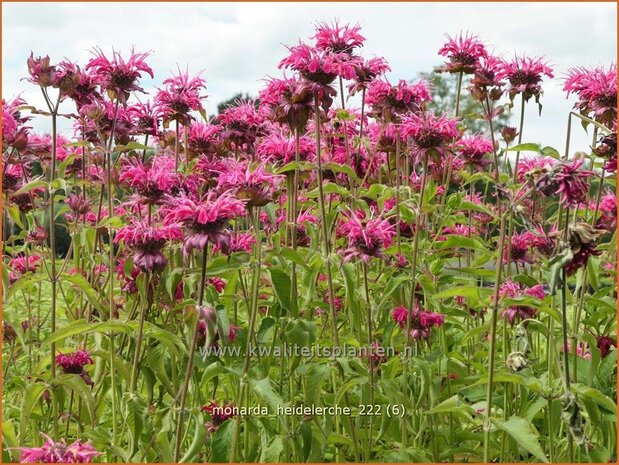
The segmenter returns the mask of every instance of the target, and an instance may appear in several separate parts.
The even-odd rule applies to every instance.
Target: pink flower
[[[535,157],[525,157],[519,161],[517,169],[517,178],[520,183],[524,183],[527,177],[533,175],[538,175],[550,171],[557,161],[551,157],[537,156]]]
[[[163,199],[166,194],[172,194],[180,187],[180,179],[175,167],[175,161],[173,157],[164,155],[157,155],[146,164],[136,158],[132,158],[121,167],[119,181],[126,186],[136,191],[142,203],[156,205],[162,203]]]
[[[445,71],[452,73],[461,73],[470,74],[475,71],[481,58],[487,58],[487,53],[484,44],[480,41],[476,35],[460,34],[453,38],[447,35],[448,41],[439,49],[438,54],[449,58],[449,62],[438,70]]]
[[[271,112],[271,118],[279,124],[287,124],[292,132],[304,132],[315,105],[315,98],[318,97],[319,105],[326,112],[332,104],[336,91],[331,87],[313,83],[304,80],[286,79],[270,79],[265,89],[259,93],[260,108]]]
[[[358,24],[353,26],[347,24],[340,26],[337,20],[330,24],[325,22],[319,23],[316,27],[316,33],[312,38],[316,40],[316,49],[323,51],[329,51],[337,53],[342,53],[351,54],[355,48],[363,46],[364,38],[359,32],[361,28]]]
[[[253,144],[256,138],[260,133],[260,129],[264,122],[264,116],[256,107],[254,100],[243,101],[245,100],[237,100],[235,104],[226,108],[218,117],[225,129],[221,133],[221,138],[225,140],[229,140],[233,143],[235,147],[241,148],[245,146],[249,147]]]
[[[525,288],[522,284],[516,283],[508,279],[499,288],[499,298],[516,299],[522,297],[532,297],[540,300],[544,299],[546,295],[543,289],[543,286],[539,284],[529,288]],[[536,313],[536,309],[532,307],[524,305],[515,305],[504,310],[503,315],[512,325],[518,320],[522,321],[523,320],[533,318]]]
[[[60,367],[66,374],[78,374],[84,381],[87,385],[92,386],[94,385],[88,373],[84,367],[95,363],[88,351],[80,349],[76,351],[71,353],[63,354],[61,353],[56,356],[55,361],[56,365]]]
[[[609,191],[609,192],[602,196],[598,207],[598,211],[600,215],[596,223],[596,229],[605,229],[610,232],[612,232],[616,229],[617,223],[617,200],[615,194]],[[595,202],[590,202],[589,209],[593,211],[595,210]]]
[[[127,108],[127,113],[135,119],[135,125],[139,133],[153,136],[157,135],[161,118],[161,110],[158,106],[153,105],[149,102],[144,103],[140,103],[132,105]]]
[[[236,162],[230,159],[224,161],[218,180],[218,188],[223,191],[228,190],[235,193],[237,197],[242,200],[246,200],[248,206],[263,206],[271,202],[276,191],[279,185],[283,180],[283,176],[279,175],[274,175],[264,170],[265,163],[263,163],[252,170],[248,162]]]
[[[609,135],[602,136],[599,142],[599,145],[592,150],[594,154],[603,158],[607,159],[603,167],[603,169],[609,172],[617,172],[617,138],[616,127],[615,131]]]
[[[409,316],[411,321],[411,331],[410,336],[415,339],[421,339],[425,340],[429,339],[432,327],[439,327],[443,325],[445,320],[445,315],[426,311],[417,307],[414,311],[410,312],[405,306],[397,306],[392,313],[392,318],[402,329],[406,329],[408,326],[408,322]]]
[[[20,463],[91,463],[95,457],[102,454],[96,451],[90,442],[81,442],[79,439],[67,446],[64,440],[55,442],[47,435],[40,433],[46,440],[42,447],[28,448],[18,448],[22,451]]]
[[[8,263],[8,267],[12,270],[9,274],[9,280],[11,284],[18,280],[23,275],[30,272],[36,272],[42,262],[40,255],[33,254],[31,255],[19,255],[11,259]]]
[[[491,141],[481,134],[475,134],[471,136],[464,136],[457,142],[456,149],[459,154],[466,163],[479,169],[483,169],[491,161],[486,157],[493,152],[493,146]]]
[[[529,250],[536,244],[537,236],[528,231],[520,233],[516,232],[513,233],[511,243],[511,256],[507,254],[508,246],[506,243],[503,256],[504,263],[534,263],[535,259]]]
[[[392,86],[386,79],[378,79],[371,82],[368,88],[365,102],[372,107],[371,113],[388,122],[397,121],[401,115],[409,111],[416,112],[420,111],[425,103],[431,100],[428,84],[423,80],[410,84],[401,79],[396,86]]]
[[[596,338],[596,344],[600,351],[602,358],[604,358],[610,354],[612,347],[616,347],[617,345],[616,339],[609,336],[602,335],[598,335]]]
[[[143,72],[154,78],[153,70],[147,65],[145,60],[149,56],[149,52],[137,53],[132,49],[130,59],[125,61],[118,52],[113,51],[111,60],[106,57],[100,49],[95,49],[94,53],[95,57],[90,60],[86,66],[86,70],[92,70],[92,75],[95,80],[108,94],[111,100],[116,99],[124,105],[126,104],[131,92],[145,92],[137,83]]]
[[[583,114],[588,115],[593,112],[593,118],[610,128],[617,117],[617,65],[612,63],[608,69],[601,67],[588,69],[583,67],[571,68],[565,81],[564,89],[569,97],[570,94],[576,94],[579,99],[575,106]]]
[[[16,98],[11,101],[2,99],[2,134],[3,148],[5,145],[11,145],[17,150],[23,150],[27,147],[28,139],[28,127],[24,125],[32,118],[21,116],[20,106],[27,104],[22,98]]]
[[[445,146],[450,143],[459,136],[457,121],[444,115],[438,116],[431,112],[427,112],[420,115],[416,114],[412,114],[406,117],[402,120],[401,129],[403,136],[411,138],[413,143],[413,152],[417,157],[430,149],[435,149],[440,156],[445,152]]]
[[[221,150],[221,134],[223,130],[221,125],[199,122],[192,122],[188,130],[188,136],[187,140],[189,149],[197,155],[205,155],[208,157],[214,157],[219,155]]]
[[[469,89],[473,97],[477,100],[483,103],[488,99],[492,101],[498,101],[504,93],[502,88],[505,83],[502,81],[503,77],[502,71],[503,67],[503,61],[496,57],[489,55],[479,59]]]
[[[17,164],[7,163],[3,160],[3,165],[2,190],[6,192],[10,192],[15,191],[21,188],[22,184],[23,174],[22,166]]]
[[[552,256],[556,248],[557,243],[556,238],[556,225],[553,224],[550,229],[549,233],[546,233],[543,226],[541,225],[536,226],[533,230],[527,231],[528,239],[530,246],[535,249],[544,256],[548,257]]]
[[[296,138],[281,133],[273,132],[265,137],[257,147],[256,154],[263,162],[279,162],[286,164],[296,160]],[[306,161],[315,157],[315,143],[309,136],[299,136],[299,161]]]
[[[378,77],[383,75],[391,69],[386,60],[381,57],[375,57],[358,63],[355,69],[356,71],[356,76],[348,88],[350,95],[353,95],[359,91],[367,89],[368,85]]]
[[[156,104],[161,108],[165,122],[177,121],[184,125],[189,124],[193,119],[190,114],[191,111],[203,111],[201,100],[206,97],[199,94],[206,88],[206,82],[201,78],[199,74],[191,78],[187,69],[184,73],[179,70],[179,74],[163,81],[165,88],[158,91],[155,97]]]
[[[79,348],[77,351],[65,354],[58,354],[55,359],[57,365],[62,368],[65,373],[69,373],[80,374],[85,365],[94,364],[94,361],[88,352]]]
[[[301,76],[309,81],[325,86],[331,84],[338,76],[344,79],[352,79],[356,76],[355,65],[361,62],[359,58],[353,57],[346,53],[341,53],[322,50],[315,48],[303,43],[299,43],[298,45],[288,48],[290,55],[279,62],[279,68],[287,68],[299,72]]]
[[[362,222],[358,214],[353,213],[338,227],[338,233],[343,236],[347,236],[348,240],[349,246],[344,252],[344,260],[347,261],[353,258],[358,258],[367,263],[373,257],[383,258],[382,250],[390,245],[395,234],[394,226],[390,224],[388,220],[377,218],[370,219]]]
[[[576,159],[570,162],[557,162],[552,168],[539,178],[536,184],[537,190],[547,196],[556,195],[560,195],[560,200],[564,205],[571,206],[577,206],[586,201],[589,188],[586,179],[594,174],[593,172],[579,169],[584,162],[584,159]]]
[[[500,77],[507,79],[510,85],[508,91],[511,101],[516,95],[522,94],[527,102],[531,97],[535,97],[536,102],[539,102],[540,95],[542,94],[541,84],[545,75],[549,78],[553,78],[553,70],[548,65],[545,59],[541,58],[521,56],[521,57],[516,56],[512,61],[503,61]]]
[[[208,283],[214,288],[217,293],[221,293],[225,289],[226,283],[227,285],[226,281],[218,277],[208,278]]]
[[[457,235],[466,237],[470,237],[472,233],[473,234],[478,234],[476,229],[474,226],[470,226],[461,224],[456,224],[456,225],[443,228],[442,233],[446,235]]]
[[[230,245],[230,235],[225,229],[229,221],[239,216],[244,215],[246,211],[244,202],[237,199],[229,193],[218,194],[210,191],[205,197],[194,199],[183,194],[170,200],[164,222],[167,225],[179,223],[188,229],[184,245],[184,252],[186,256],[195,248],[202,249],[210,242],[219,247],[224,253],[228,253]]]
[[[207,431],[211,433],[215,432],[225,421],[237,415],[237,408],[231,403],[226,402],[220,405],[215,401],[211,401],[210,403],[201,407],[201,410],[211,416],[211,420],[206,423]]]
[[[133,223],[120,229],[114,239],[115,243],[123,242],[128,247],[134,251],[133,258],[134,265],[144,272],[162,271],[168,261],[162,252],[162,250],[168,241],[182,240],[183,236],[179,227],[175,225],[157,226],[157,227],[149,225],[148,222],[141,220]]]
[[[32,52],[27,61],[28,72],[30,76],[28,79],[29,82],[36,84],[42,87],[50,87],[56,82],[57,74],[57,69],[55,65],[50,64],[50,57],[48,56],[35,58]]]

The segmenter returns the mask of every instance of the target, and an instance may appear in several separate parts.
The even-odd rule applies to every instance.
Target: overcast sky
[[[443,61],[436,53],[444,41],[444,35],[467,31],[478,34],[494,53],[509,57],[516,53],[547,57],[555,67],[555,77],[562,77],[569,67],[608,65],[616,60],[617,27],[615,3],[307,3],[4,3],[2,23],[2,81],[3,99],[19,95],[39,107],[43,104],[40,91],[22,79],[27,73],[26,60],[32,50],[36,56],[49,54],[54,63],[66,58],[84,65],[90,57],[92,48],[97,46],[109,53],[113,47],[125,55],[130,48],[153,51],[149,63],[155,72],[155,79],[146,78],[141,83],[152,95],[156,87],[179,66],[184,69],[188,65],[191,73],[203,70],[207,83],[207,111],[213,114],[218,103],[239,92],[255,95],[266,75],[279,76],[277,64],[286,53],[284,45],[312,35],[314,22],[338,19],[342,22],[360,23],[366,40],[363,56],[383,56],[388,60],[393,70],[388,76],[391,81],[413,78],[418,72],[431,70]],[[563,148],[567,115],[574,101],[565,99],[560,78],[544,83],[543,112],[540,118],[534,105],[529,105],[525,118],[524,140]],[[590,138],[579,130],[573,140],[573,149],[586,149]],[[35,130],[46,131],[47,121],[35,121]]]

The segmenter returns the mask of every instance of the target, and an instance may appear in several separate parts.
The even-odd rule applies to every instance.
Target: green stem
[[[180,407],[177,418],[176,439],[174,457],[175,462],[179,462],[182,440],[183,427],[184,421],[183,416],[185,408],[189,384],[193,370],[193,364],[196,350],[199,327],[201,308],[203,304],[206,281],[206,268],[208,252],[208,244],[204,247],[202,259],[201,274],[200,288],[196,321],[191,340],[189,350],[187,367],[181,389],[180,398]]]
[[[248,214],[256,238],[255,261],[250,300],[250,306],[248,309],[249,317],[247,343],[245,353],[242,373],[239,390],[238,405],[243,406],[246,395],[248,398],[248,375],[252,341],[254,333],[258,310],[259,296],[259,289],[261,261],[261,237],[255,212],[252,207],[248,207]],[[244,416],[238,415],[235,421],[235,426],[233,436],[231,458],[233,462],[237,460],[237,454],[240,435],[240,426]]]

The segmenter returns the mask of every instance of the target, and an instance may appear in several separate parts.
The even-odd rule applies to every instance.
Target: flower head
[[[484,45],[476,35],[460,34],[453,38],[447,35],[447,41],[439,50],[439,55],[447,57],[450,60],[438,70],[453,73],[460,73],[471,74],[476,70],[480,59],[488,56]]]
[[[355,65],[360,62],[360,58],[352,57],[347,53],[341,52],[335,52],[312,47],[304,43],[300,42],[299,44],[288,48],[290,55],[279,62],[279,68],[288,68],[298,72],[305,79],[323,86],[327,86],[333,82],[338,76],[344,79],[352,79],[356,76]]]
[[[617,65],[612,63],[608,69],[603,67],[593,68],[586,68],[582,67],[572,68],[569,71],[563,88],[567,95],[576,94],[579,99],[575,106],[583,114],[588,115],[592,114],[593,118],[610,128],[617,119]]]
[[[224,128],[220,135],[222,139],[231,141],[236,147],[251,146],[260,132],[261,127],[264,122],[264,116],[256,107],[254,100],[237,100],[234,105],[229,106],[219,115],[219,119]]]
[[[456,146],[457,152],[462,159],[464,161],[469,165],[482,170],[491,161],[486,157],[493,152],[493,146],[491,141],[481,134],[476,134],[471,136],[465,136],[459,139]]]
[[[248,206],[263,206],[271,202],[279,185],[284,178],[279,175],[274,175],[264,170],[264,162],[260,165],[252,169],[248,162],[236,162],[232,160],[227,160],[222,163],[222,168],[218,181],[218,188],[223,191],[227,191],[234,192],[239,199],[246,201]]]
[[[316,40],[315,44],[317,49],[323,51],[329,51],[337,53],[341,53],[352,54],[355,48],[362,46],[365,39],[359,32],[361,28],[358,24],[352,26],[348,24],[341,26],[337,20],[332,23],[321,22],[316,25],[316,33],[312,38]]]
[[[34,254],[30,255],[19,255],[11,259],[8,263],[8,267],[12,270],[9,274],[9,279],[10,283],[14,283],[20,277],[27,273],[36,271],[42,263],[42,259],[39,255]]]
[[[372,114],[373,114],[388,122],[392,121],[397,122],[406,112],[419,112],[431,98],[427,82],[423,80],[411,84],[401,79],[395,87],[385,79],[378,79],[371,82],[368,88],[366,96],[366,103],[372,107]]]
[[[188,145],[188,149],[196,155],[205,155],[210,158],[217,156],[221,153],[221,134],[223,130],[221,125],[199,122],[194,122],[189,126],[187,139]]]
[[[205,424],[209,433],[212,433],[218,429],[221,424],[222,424],[227,420],[237,415],[237,408],[231,403],[226,402],[221,405],[215,401],[211,401],[210,403],[201,407],[201,410],[211,416],[211,420]]]
[[[87,365],[95,364],[89,352],[79,349],[77,351],[65,354],[60,353],[56,356],[55,361],[56,365],[60,367],[65,374],[78,374],[84,381],[87,385],[92,386],[94,385],[88,373],[85,369],[86,364]]]
[[[219,247],[224,253],[228,252],[230,244],[230,235],[226,230],[227,223],[236,217],[244,215],[246,211],[244,202],[236,198],[229,192],[218,194],[210,191],[205,197],[195,199],[182,194],[177,198],[170,199],[164,222],[167,225],[179,223],[188,229],[184,245],[184,254],[188,254],[195,248],[202,249],[210,242]]]
[[[180,227],[175,225],[157,226],[153,226],[144,221],[135,221],[135,222],[120,229],[114,239],[115,244],[121,242],[133,250],[133,262],[136,267],[145,272],[161,271],[167,263],[167,259],[162,252],[162,250],[168,241],[182,240],[183,236]]]
[[[353,258],[358,258],[367,263],[373,257],[383,258],[383,248],[390,246],[395,233],[394,227],[386,219],[374,218],[362,221],[358,214],[351,213],[338,229],[339,234],[348,238],[348,247],[344,252],[344,260],[349,260]]]
[[[63,439],[55,443],[48,435],[40,433],[46,440],[42,447],[27,448],[23,447],[18,449],[22,451],[20,463],[91,463],[95,457],[100,455],[89,442],[82,442],[78,439],[68,446]]]
[[[410,336],[415,339],[421,339],[426,340],[430,338],[432,327],[439,327],[443,325],[445,320],[445,315],[426,311],[417,307],[412,312],[404,306],[399,306],[394,309],[392,313],[392,318],[402,329],[406,329],[408,326],[408,320],[410,317],[411,325],[410,324],[411,331]]]
[[[94,51],[95,57],[90,60],[86,66],[86,70],[91,70],[93,78],[108,94],[111,99],[116,99],[125,106],[132,91],[145,92],[138,84],[138,80],[144,72],[154,78],[153,72],[146,62],[146,58],[149,56],[149,52],[135,52],[133,49],[129,59],[125,61],[119,52],[113,51],[111,60],[103,54],[99,48]]]
[[[616,339],[609,336],[602,335],[598,335],[596,338],[596,344],[600,351],[602,358],[604,358],[610,354],[612,347],[616,347],[617,345]]]
[[[541,84],[545,75],[548,79],[554,77],[552,68],[547,64],[546,60],[542,58],[522,56],[520,57],[516,56],[512,61],[503,61],[500,77],[505,78],[509,83],[508,93],[512,101],[517,94],[522,94],[526,102],[533,96],[538,103],[542,92]]]
[[[288,136],[282,133],[272,132],[261,141],[257,148],[256,155],[264,162],[279,162],[286,164],[296,160],[297,149],[296,138]],[[315,143],[309,136],[299,136],[299,160],[304,161],[311,160],[315,154]]]
[[[127,113],[134,118],[137,131],[142,134],[154,136],[157,135],[161,118],[161,109],[156,105],[151,104],[149,101],[145,103],[140,103],[132,105],[127,108]]]
[[[420,115],[418,114],[412,114],[404,118],[402,122],[401,129],[403,136],[411,138],[413,145],[413,153],[417,156],[433,148],[439,155],[444,152],[447,144],[451,143],[460,134],[457,125],[457,121],[444,115],[438,116],[432,112],[426,112]]]
[[[552,168],[539,178],[536,184],[537,190],[547,196],[554,195],[560,195],[561,202],[565,205],[570,206],[577,206],[586,201],[589,188],[586,179],[594,174],[593,172],[580,169],[585,159],[576,159],[570,162],[557,162]]]
[[[179,188],[180,180],[179,176],[175,169],[175,161],[173,157],[164,155],[157,155],[146,164],[137,159],[132,159],[126,163],[121,167],[119,181],[130,189],[134,190],[139,196],[141,202],[154,205],[162,203],[165,195],[171,194]]]
[[[163,81],[165,87],[156,94],[155,100],[162,112],[165,124],[171,121],[177,121],[184,125],[189,124],[192,120],[191,111],[203,111],[201,100],[205,97],[199,94],[205,89],[206,84],[199,74],[190,78],[188,71],[181,72],[179,68],[179,74]]]
[[[374,57],[357,64],[356,69],[356,76],[353,81],[349,86],[348,89],[351,95],[353,95],[359,91],[368,88],[369,84],[379,77],[383,75],[391,69],[386,60],[381,57]]]
[[[499,298],[515,299],[523,297],[532,297],[541,300],[545,299],[545,293],[542,285],[539,284],[532,287],[525,287],[518,283],[512,281],[508,279],[499,287]],[[536,309],[533,307],[525,305],[515,305],[505,309],[503,312],[503,317],[507,319],[512,325],[517,321],[520,321],[534,317],[536,313]]]

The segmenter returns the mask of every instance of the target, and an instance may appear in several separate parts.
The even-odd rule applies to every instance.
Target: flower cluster
[[[408,320],[410,319],[410,326],[411,330],[410,335],[413,339],[419,339],[426,340],[430,338],[432,328],[443,326],[445,319],[445,315],[426,311],[417,307],[412,312],[404,306],[397,306],[392,313],[392,319],[403,329],[407,329],[409,324]]]
[[[91,463],[94,459],[100,455],[89,442],[83,442],[79,439],[68,445],[62,440],[56,442],[46,435],[42,433],[41,434],[45,439],[45,443],[40,447],[34,447],[30,448],[26,447],[18,448],[21,452],[20,463]]]

